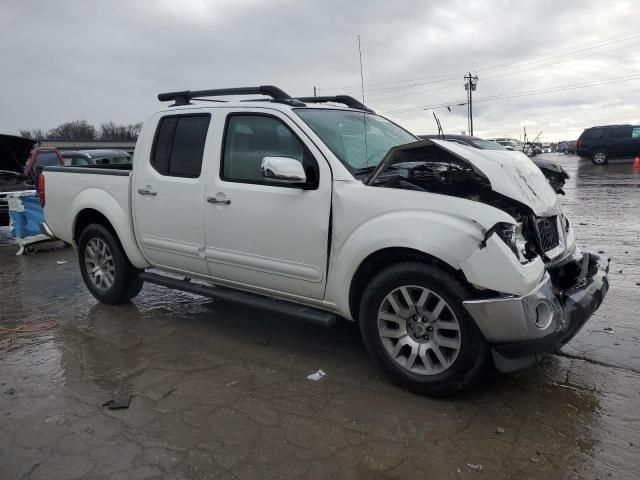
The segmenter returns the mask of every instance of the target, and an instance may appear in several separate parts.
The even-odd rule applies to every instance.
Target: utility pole
[[[465,82],[465,90],[467,91],[468,121],[468,131],[470,136],[473,136],[473,122],[472,99],[472,92],[476,90],[478,80],[478,76],[473,76],[470,71],[468,74],[464,76]]]
[[[315,85],[313,88],[313,96],[316,97],[317,97],[317,90]]]

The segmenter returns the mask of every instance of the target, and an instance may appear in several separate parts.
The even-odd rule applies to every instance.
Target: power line
[[[513,62],[508,62],[472,69],[472,71],[485,73],[518,67],[533,63],[542,62],[547,60],[607,46],[616,43],[627,40],[640,35],[640,29],[635,29],[603,37],[587,42],[576,44],[559,49],[552,53],[552,51],[542,54],[535,55],[526,59]],[[421,82],[407,85],[375,89],[371,90],[368,94],[411,88],[428,84],[439,83],[459,78],[459,76],[466,72],[454,72],[456,73],[440,74],[410,79],[380,82],[367,85],[370,86],[390,85],[415,82]],[[332,90],[339,90],[343,91],[348,89],[361,88],[361,85],[350,85],[350,86],[326,88],[320,89],[325,91]],[[434,79],[425,83],[420,81]]]
[[[512,72],[505,72],[487,76],[483,76],[483,80],[488,80],[507,76],[512,76],[546,67],[553,66],[604,53],[608,53],[640,44],[640,42],[622,46],[604,51],[595,52],[578,57],[566,59],[556,62],[552,62],[547,64],[539,65]],[[446,85],[438,88],[430,88],[422,90],[379,98],[375,98],[375,101],[379,102],[381,101],[385,102],[388,100],[426,93],[455,87],[455,85]],[[372,93],[369,95],[375,97],[377,93]]]
[[[484,97],[473,100],[477,103],[490,101],[507,99],[566,91],[599,86],[617,83],[621,83],[629,81],[640,80],[640,74],[633,76],[628,76],[581,83],[528,91],[518,92],[509,94],[507,93]],[[466,102],[459,100],[442,103],[389,111],[384,113],[391,114],[398,114],[424,110],[431,110],[439,108],[443,108],[449,106],[462,106],[467,104]]]
[[[582,49],[532,61],[522,61],[510,64],[512,66],[492,69],[472,70],[472,71],[483,74],[483,78],[488,79],[518,74],[528,71],[569,62],[592,56],[611,52],[638,45],[639,42],[623,45],[612,49],[602,50],[594,52],[589,52],[595,48],[602,48],[610,44],[604,44],[586,49]],[[397,90],[404,90],[416,87],[437,83],[458,81],[460,75],[452,76],[443,79],[400,87],[394,87],[370,91],[368,95],[370,97]],[[558,61],[549,62],[548,61],[554,58],[558,58],[569,55],[573,55],[572,57],[563,59]],[[540,62],[548,62],[523,69],[520,68],[532,64]],[[402,95],[403,96],[416,94],[419,92],[410,92]],[[491,73],[500,72],[502,69],[507,71],[491,75]],[[395,96],[386,98],[398,98]],[[511,69],[516,71],[510,72]],[[579,55],[575,56],[576,52]],[[623,39],[628,40],[629,38]]]

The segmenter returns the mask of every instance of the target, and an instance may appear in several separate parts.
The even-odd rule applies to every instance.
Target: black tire
[[[608,153],[606,150],[600,149],[596,149],[593,153],[591,157],[592,163],[596,165],[603,165],[607,163],[609,158]]]
[[[82,277],[85,284],[94,297],[102,303],[113,305],[124,303],[137,295],[142,287],[143,281],[139,275],[141,271],[132,266],[122,248],[120,243],[112,232],[100,224],[90,224],[81,232],[78,243],[78,260]],[[98,288],[91,279],[85,259],[85,252],[91,240],[96,240],[104,242],[111,254],[113,270],[113,281],[108,288]]]
[[[487,343],[473,320],[467,313],[462,304],[463,300],[469,297],[465,287],[449,273],[435,266],[418,263],[401,263],[385,270],[373,279],[367,287],[361,299],[359,313],[359,323],[364,343],[369,353],[393,382],[402,387],[419,394],[437,397],[445,396],[468,390],[480,382],[491,368],[492,364],[490,350]],[[401,286],[413,286],[427,288],[445,300],[458,321],[460,332],[460,347],[454,360],[444,371],[430,375],[414,373],[395,361],[385,347],[378,330],[378,311],[387,295]]]

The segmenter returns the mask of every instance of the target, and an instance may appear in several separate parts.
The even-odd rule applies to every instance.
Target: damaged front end
[[[601,304],[607,292],[609,260],[605,257],[576,249],[573,228],[562,211],[555,193],[542,173],[532,162],[519,152],[485,151],[447,142],[427,140],[393,148],[364,182],[382,187],[408,189],[459,197],[483,203],[508,213],[514,222],[499,222],[483,232],[483,238],[474,252],[459,264],[468,282],[477,288],[473,296],[463,304],[491,346],[497,368],[502,371],[518,370],[534,363],[544,353],[557,350],[574,336]]]
[[[519,152],[487,150],[476,149],[450,142],[431,140],[425,140],[392,148],[379,165],[365,180],[365,184],[383,187],[421,191],[463,198],[492,206],[506,212],[514,219],[513,223],[498,223],[486,232],[482,247],[494,233],[508,246],[521,263],[525,264],[539,258],[546,264],[556,261],[572,247],[575,240],[569,221],[562,212],[555,193],[539,169],[525,156]]]
[[[491,346],[495,365],[499,371],[508,372],[527,367],[538,361],[543,354],[556,351],[572,339],[599,307],[606,296],[609,286],[608,277],[609,259],[601,255],[575,250],[571,256],[548,270],[539,284],[527,294],[519,296],[511,295],[500,295],[489,298],[464,301],[465,307]]]

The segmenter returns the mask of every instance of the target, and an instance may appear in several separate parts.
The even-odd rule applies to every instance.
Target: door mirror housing
[[[300,161],[289,157],[273,157],[264,157],[261,164],[262,177],[266,180],[276,183],[300,185],[306,184],[307,180],[303,165]]]

